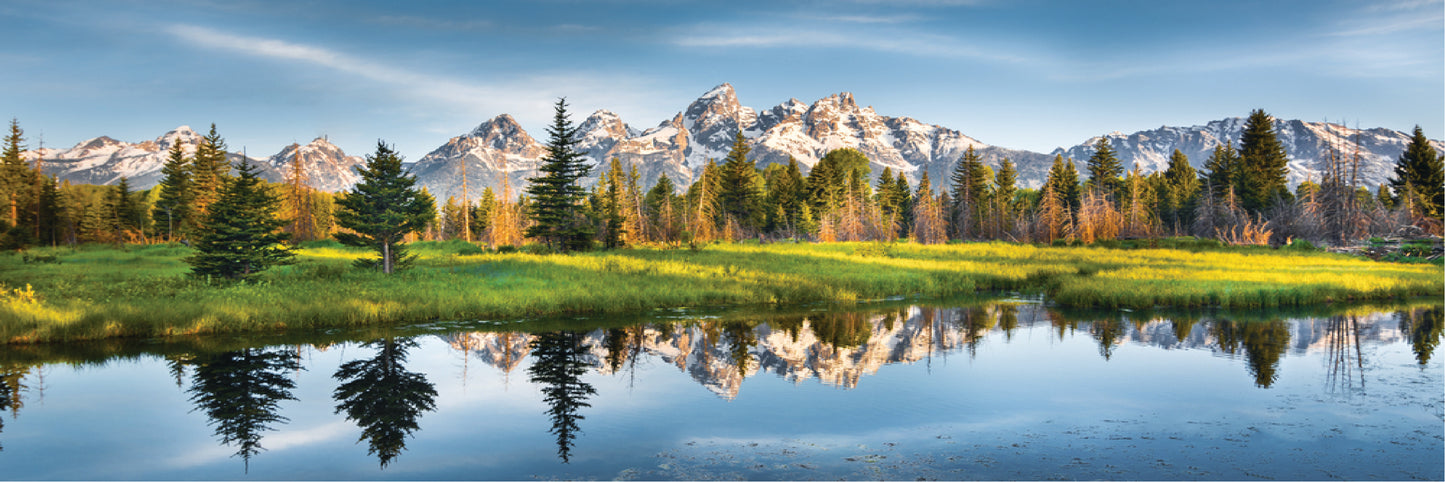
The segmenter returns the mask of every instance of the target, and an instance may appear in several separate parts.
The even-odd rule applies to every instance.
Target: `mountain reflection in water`
[[[989,302],[960,307],[897,306],[849,311],[811,311],[688,319],[650,318],[634,323],[607,322],[588,329],[537,331],[432,331],[302,337],[274,343],[196,339],[188,343],[105,343],[93,345],[12,347],[0,353],[0,443],[29,401],[43,398],[42,368],[55,362],[103,367],[112,359],[157,359],[165,377],[186,392],[193,412],[204,415],[214,441],[240,460],[244,472],[265,449],[264,436],[291,422],[285,413],[309,386],[297,386],[308,368],[330,373],[331,410],[360,431],[358,439],[383,470],[394,464],[424,427],[421,420],[430,413],[445,414],[446,384],[435,372],[408,367],[410,354],[434,355],[439,345],[462,357],[461,369],[476,361],[491,367],[508,380],[519,369],[541,404],[532,412],[545,417],[551,427],[534,427],[553,436],[557,461],[574,462],[587,433],[588,414],[599,401],[598,377],[622,377],[628,387],[648,381],[638,379],[639,363],[681,373],[719,398],[730,402],[747,397],[744,381],[762,375],[797,384],[812,381],[845,390],[856,389],[889,365],[922,363],[927,370],[953,356],[971,360],[992,356],[1022,332],[1062,342],[1073,339],[1092,340],[1099,358],[1113,365],[1133,354],[1123,347],[1136,346],[1162,350],[1204,350],[1232,361],[1257,390],[1269,390],[1281,381],[1282,360],[1291,355],[1318,355],[1325,363],[1324,390],[1336,394],[1363,393],[1372,366],[1370,345],[1407,344],[1421,368],[1428,364],[1442,336],[1442,307],[1412,307],[1386,312],[1363,309],[1301,318],[1285,313],[1100,313],[1059,311],[1035,302]],[[336,366],[313,366],[303,363],[302,352],[327,350],[353,347]],[[0,465],[16,462],[0,451]]]

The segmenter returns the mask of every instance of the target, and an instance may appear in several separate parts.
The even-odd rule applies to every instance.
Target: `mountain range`
[[[638,169],[644,188],[665,174],[682,188],[690,184],[709,159],[720,160],[726,156],[738,131],[747,139],[759,168],[796,158],[805,173],[829,151],[854,147],[870,158],[875,178],[887,167],[915,182],[926,171],[938,190],[965,151],[972,146],[992,168],[1006,157],[1016,164],[1021,186],[1040,187],[1056,154],[1075,159],[1081,169],[1100,137],[1091,138],[1072,147],[1042,153],[988,145],[958,131],[907,117],[887,117],[859,104],[850,92],[835,94],[806,104],[794,98],[760,112],[740,104],[732,85],[724,83],[708,91],[672,117],[648,129],[637,130],[610,111],[598,110],[577,124],[576,140],[589,163],[596,167],[614,157]],[[546,147],[508,114],[501,114],[450,140],[410,165],[410,172],[441,202],[451,196],[462,198],[463,171],[473,199],[486,186],[499,190],[503,175],[517,193],[536,172]],[[69,149],[41,149],[24,153],[28,159],[43,157],[45,172],[75,183],[112,184],[125,176],[137,190],[156,185],[170,145],[179,142],[190,155],[201,136],[184,125],[153,140],[130,144],[103,136],[86,140]],[[1355,129],[1328,123],[1275,119],[1275,127],[1290,156],[1288,180],[1292,186],[1307,179],[1319,180],[1320,164],[1331,146],[1360,146],[1361,184],[1374,187],[1392,176],[1394,162],[1411,139],[1408,133],[1381,128]],[[1126,169],[1140,168],[1145,173],[1164,169],[1175,148],[1186,154],[1197,169],[1203,165],[1216,145],[1237,142],[1245,119],[1229,118],[1187,127],[1166,127],[1129,134],[1106,134]],[[258,166],[263,178],[278,182],[286,180],[298,155],[308,185],[327,191],[346,190],[359,179],[354,169],[365,160],[347,154],[324,137],[305,145],[292,144],[264,160],[231,153],[232,162],[244,160]],[[594,181],[602,169],[595,167],[588,181]],[[1431,141],[1437,150],[1445,151],[1445,143]]]

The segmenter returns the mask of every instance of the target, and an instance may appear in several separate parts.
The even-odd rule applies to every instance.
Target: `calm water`
[[[662,311],[640,320],[571,320],[574,331],[508,331],[511,324],[448,324],[392,332],[322,333],[301,337],[0,348],[5,411],[0,412],[0,479],[916,479],[1445,479],[1445,373],[1433,351],[1441,336],[1441,307],[1353,308],[1306,313],[1062,313],[1028,300],[954,302],[943,307],[887,303],[845,309],[818,307],[766,313]]]

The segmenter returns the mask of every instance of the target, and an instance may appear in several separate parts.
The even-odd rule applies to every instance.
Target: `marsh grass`
[[[17,343],[132,337],[173,337],[227,333],[377,327],[441,320],[500,320],[588,314],[633,313],[657,308],[738,305],[771,306],[818,301],[851,302],[899,296],[930,298],[982,291],[1016,291],[1042,294],[1061,306],[1150,309],[1157,306],[1247,308],[1297,306],[1352,300],[1398,299],[1415,296],[1442,296],[1442,270],[1437,266],[1387,263],[1317,252],[1191,245],[1173,240],[1174,246],[1061,247],[990,243],[936,245],[860,243],[800,244],[714,244],[699,250],[635,249],[572,255],[493,253],[464,242],[414,243],[411,251],[420,257],[415,268],[392,276],[352,268],[352,261],[370,254],[329,242],[308,243],[299,250],[296,263],[271,269],[253,283],[231,283],[192,277],[181,259],[191,252],[182,246],[93,247],[34,250],[33,256],[54,256],[55,262],[28,262],[19,254],[0,254],[0,340]]]

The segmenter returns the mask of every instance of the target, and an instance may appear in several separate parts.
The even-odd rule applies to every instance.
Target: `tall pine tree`
[[[752,231],[761,227],[765,218],[764,205],[764,183],[755,166],[755,162],[747,157],[751,150],[740,130],[735,136],[734,143],[722,167],[721,186],[719,201],[724,217],[734,222],[745,231]]]
[[[376,153],[366,156],[367,166],[357,168],[360,180],[347,194],[336,202],[341,208],[336,214],[337,225],[355,232],[335,234],[338,241],[351,246],[370,248],[378,254],[378,258],[357,260],[357,266],[380,269],[387,274],[408,266],[413,258],[407,255],[403,241],[408,234],[422,230],[436,218],[434,198],[415,186],[416,178],[403,171],[401,156],[382,141],[378,141]]]
[[[289,237],[279,229],[286,223],[274,215],[281,202],[257,175],[254,166],[241,161],[237,168],[238,175],[234,180],[226,182],[216,202],[211,205],[195,244],[196,254],[184,260],[192,266],[192,273],[198,276],[212,276],[234,279],[244,279],[255,275],[274,265],[288,263],[294,254],[285,243]]]
[[[1284,147],[1277,137],[1273,124],[1273,118],[1260,109],[1255,109],[1247,119],[1240,138],[1239,158],[1241,179],[1235,180],[1236,190],[1245,209],[1257,213],[1273,203],[1277,198],[1287,201],[1293,199],[1287,188],[1286,181],[1288,157]]]
[[[526,191],[532,198],[530,214],[534,224],[526,230],[526,236],[542,240],[551,250],[562,252],[584,249],[590,246],[594,232],[578,206],[586,195],[586,190],[579,185],[578,181],[587,175],[590,169],[579,151],[576,130],[567,111],[565,97],[557,101],[554,108],[554,121],[548,129],[549,137],[547,153],[541,160],[539,170],[541,177],[531,178]]]
[[[1410,142],[1398,159],[1394,168],[1394,175],[1389,181],[1397,198],[1408,193],[1414,193],[1416,199],[1412,199],[1417,215],[1439,219],[1442,217],[1442,208],[1445,208],[1445,174],[1441,171],[1445,163],[1445,156],[1435,150],[1421,128],[1416,125]]]
[[[201,139],[192,158],[191,165],[191,175],[193,190],[192,202],[198,216],[204,218],[209,212],[209,206],[219,198],[221,190],[230,178],[230,166],[226,158],[225,143],[216,130],[214,122],[208,134]]]
[[[1089,178],[1086,182],[1086,187],[1092,191],[1098,192],[1109,196],[1117,203],[1123,190],[1123,179],[1124,169],[1109,141],[1108,137],[1101,137],[1095,144],[1095,151],[1087,162],[1086,167],[1089,172]]]
[[[977,236],[985,210],[984,206],[989,182],[981,157],[975,153],[971,145],[956,164],[951,177],[955,232],[960,239]]]
[[[175,241],[176,233],[187,234],[194,228],[193,184],[189,161],[185,156],[180,142],[173,142],[168,151],[168,158],[161,171],[162,177],[158,185],[159,193],[153,214],[156,224],[166,226],[167,241]]]

